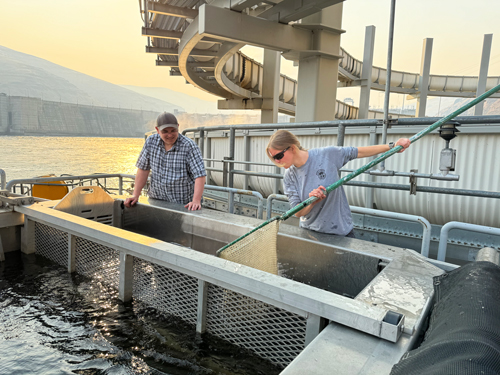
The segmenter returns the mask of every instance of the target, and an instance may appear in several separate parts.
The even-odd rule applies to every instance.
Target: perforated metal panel
[[[235,292],[210,284],[208,290],[208,296],[207,331],[221,338],[252,351],[261,357],[269,360],[273,363],[283,367],[287,365],[304,349],[306,329],[306,319],[297,315]]]
[[[192,324],[196,324],[197,316],[198,279],[156,264],[142,260],[138,258],[134,258],[134,276],[133,297],[160,311],[177,316]]]
[[[76,266],[76,272],[103,282],[108,285],[118,288],[119,282],[119,251],[79,237],[76,237],[76,248],[75,252]]]
[[[37,222],[35,222],[35,252],[49,259],[62,266],[67,267],[68,263],[68,234],[59,230]]]

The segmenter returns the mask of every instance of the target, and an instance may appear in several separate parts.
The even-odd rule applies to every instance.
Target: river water
[[[49,174],[54,174],[58,176],[62,174],[81,175],[96,173],[119,173],[136,174],[135,163],[144,142],[144,138],[108,138],[86,137],[45,137],[23,136],[0,136],[0,169],[5,170],[7,181],[15,179],[36,177]]]
[[[194,328],[175,318],[161,315],[137,302],[123,303],[117,298],[117,293],[96,281],[80,275],[67,273],[66,269],[34,254],[30,255],[15,252],[6,254],[6,262],[0,262],[0,374],[48,374],[99,374],[238,375],[270,375],[279,373],[279,369],[265,361],[209,335],[197,336]],[[97,173],[122,173],[135,174],[135,162],[144,142],[142,138],[41,137],[40,137],[0,136],[0,168],[6,172],[7,180],[35,177],[52,173],[78,175]]]

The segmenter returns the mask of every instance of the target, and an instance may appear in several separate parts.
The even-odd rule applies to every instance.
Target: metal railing
[[[234,175],[241,175],[245,176],[244,188],[248,188],[248,177],[253,176],[277,179],[273,194],[279,193],[279,180],[284,177],[278,173],[256,172],[248,170],[248,166],[266,166],[278,168],[271,163],[255,163],[248,160],[235,160],[235,153],[236,131],[242,132],[244,137],[250,137],[250,131],[274,131],[280,129],[294,129],[299,130],[314,129],[317,134],[329,130],[337,134],[337,146],[344,146],[345,131],[348,127],[352,129],[369,127],[375,129],[377,133],[382,133],[382,121],[374,119],[364,119],[362,120],[343,120],[300,123],[256,124],[248,125],[230,125],[207,127],[190,128],[183,130],[182,134],[193,133],[193,138],[197,140],[203,156],[205,152],[205,142],[209,133],[220,132],[229,139],[229,149],[228,156],[221,159],[205,158],[207,174],[209,178],[211,172],[218,172],[223,173],[224,186],[233,188]],[[350,182],[345,185],[361,186],[368,188],[379,188],[414,191],[457,195],[466,195],[493,198],[500,198],[500,193],[486,191],[459,189],[452,189],[437,187],[427,187],[412,185],[403,185],[379,183],[373,184],[366,182]],[[378,171],[365,171],[369,175],[386,176],[400,176],[412,178],[426,178],[440,180],[458,181],[459,176],[450,174],[444,176],[438,173],[426,173],[389,171],[382,172]],[[500,116],[461,116],[455,118],[453,122],[462,125],[500,124]],[[409,127],[423,127],[434,123],[441,119],[437,117],[415,118],[399,119],[391,121],[391,126],[404,126],[407,133]],[[223,163],[223,169],[212,167],[213,162]],[[245,164],[245,170],[234,169],[235,164]],[[488,131],[500,132],[500,126]],[[349,169],[344,169],[340,172],[349,172]]]
[[[500,236],[500,228],[496,228],[478,225],[460,222],[453,221],[445,224],[441,229],[438,252],[437,256],[437,260],[441,261],[445,261],[447,249],[449,232],[453,229],[458,229],[491,235]]]
[[[419,216],[400,213],[366,208],[362,207],[350,206],[351,212],[361,214],[394,219],[421,223],[423,231],[422,234],[421,255],[429,258],[429,253],[431,237],[431,223],[426,218]],[[271,219],[272,209],[272,200],[279,200],[288,202],[288,196],[273,194],[268,197],[267,204],[267,220]]]
[[[116,193],[122,196],[124,189],[124,183],[133,183],[135,180],[135,175],[125,174],[115,174],[97,173],[97,174],[73,176],[71,175],[64,175],[52,177],[41,177],[25,179],[16,179],[9,181],[5,187],[5,190],[11,191],[13,193],[18,193],[22,195],[30,193],[34,185],[59,186],[66,186],[71,189],[77,186],[91,185],[93,184],[101,187],[109,193]],[[50,183],[55,181],[64,181],[64,183]],[[112,179],[113,182],[117,180],[117,183],[110,183],[108,179]]]
[[[234,198],[235,194],[249,195],[257,197],[258,201],[257,218],[263,219],[263,204],[264,198],[259,192],[247,190],[230,188],[226,187],[222,187],[210,185],[205,185],[204,190],[208,190],[228,192],[229,194],[228,205],[229,203],[228,212],[230,213],[234,213]]]

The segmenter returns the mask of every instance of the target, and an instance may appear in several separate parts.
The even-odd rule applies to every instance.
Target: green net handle
[[[496,92],[500,90],[500,85],[498,85],[478,97],[472,101],[447,116],[442,118],[425,129],[412,136],[409,140],[413,143],[427,134],[435,130],[443,124],[467,110]],[[382,154],[367,164],[340,179],[336,182],[326,188],[326,194],[327,194],[369,169],[398,152],[404,147],[399,145]],[[317,197],[310,197],[285,213],[281,216],[281,220],[285,220],[292,216],[318,199]]]

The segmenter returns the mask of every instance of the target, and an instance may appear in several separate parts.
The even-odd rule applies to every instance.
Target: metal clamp
[[[390,115],[387,121],[387,127],[388,129],[391,128],[392,125],[398,125],[398,120],[397,118],[393,119]],[[384,125],[385,120],[383,119],[381,119],[377,121],[377,125]]]
[[[418,169],[411,169],[410,172],[410,180],[409,178],[410,186],[410,195],[416,195],[417,189],[417,177],[413,174],[418,173]]]
[[[35,199],[33,197],[29,196],[13,197],[10,192],[6,190],[2,190],[1,192],[0,190],[0,207],[5,209],[9,209],[12,211],[15,206],[28,205],[35,203]]]

